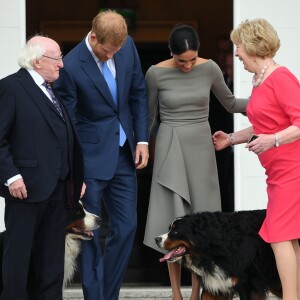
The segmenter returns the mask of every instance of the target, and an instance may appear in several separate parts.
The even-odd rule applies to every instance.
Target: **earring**
[[[170,52],[170,56],[173,56],[173,54],[174,53]]]

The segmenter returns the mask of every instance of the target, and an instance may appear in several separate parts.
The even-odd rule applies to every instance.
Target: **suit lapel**
[[[18,78],[19,76],[19,81],[21,85],[24,89],[27,94],[28,94],[29,98],[33,103],[39,110],[48,124],[52,129],[56,136],[56,131],[51,120],[51,118],[49,113],[49,105],[47,104],[47,100],[49,103],[49,99],[47,97],[36,84],[26,69],[20,69],[17,73]],[[56,110],[55,107],[50,107],[50,108]],[[62,119],[60,116],[58,117]]]
[[[107,84],[97,64],[87,48],[86,44],[84,39],[81,43],[80,60],[82,63],[82,68],[86,74],[91,80],[107,102],[115,109],[117,108],[109,89]]]
[[[47,100],[46,103],[50,109],[54,111],[55,113],[59,118],[63,123],[64,121],[64,120],[61,116],[58,111],[55,107],[53,103],[50,102],[52,101],[48,98],[47,97],[48,102]],[[60,106],[61,108],[62,106],[62,105],[61,101],[60,101],[58,96],[54,93],[58,102],[59,102]],[[63,110],[62,109],[63,113],[63,117],[65,115]]]
[[[124,85],[125,73],[124,54],[124,50],[122,47],[114,56],[115,65],[116,71],[116,75],[118,94],[118,106],[119,110],[124,101],[123,97]]]

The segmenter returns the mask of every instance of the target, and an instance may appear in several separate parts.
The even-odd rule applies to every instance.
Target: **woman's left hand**
[[[258,155],[274,147],[275,143],[275,139],[274,134],[260,134],[256,139],[251,142],[246,144],[245,148],[248,148],[248,150],[253,152]]]

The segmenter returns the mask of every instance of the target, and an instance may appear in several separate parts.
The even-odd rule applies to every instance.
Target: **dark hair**
[[[183,24],[177,24],[179,25],[175,25],[175,26],[171,32],[169,39],[169,47],[172,53],[178,55],[183,53],[188,50],[191,50],[198,51],[199,47],[200,47],[200,43],[198,35],[195,29],[191,26]]]

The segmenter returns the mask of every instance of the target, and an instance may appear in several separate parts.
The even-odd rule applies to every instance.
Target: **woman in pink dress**
[[[226,147],[248,142],[246,148],[258,155],[261,165],[265,168],[267,177],[267,191],[268,195],[267,214],[259,233],[266,242],[270,243],[274,253],[283,289],[283,300],[300,300],[300,253],[298,240],[300,236],[300,122],[300,86],[296,77],[285,67],[279,65],[273,59],[280,46],[280,41],[274,28],[265,19],[255,19],[242,22],[231,34],[231,39],[236,46],[235,56],[243,62],[245,70],[254,73],[253,82],[253,89],[247,109],[247,114],[252,126],[243,130],[228,134],[221,131],[216,132],[213,136],[216,151]],[[248,141],[251,135],[255,135],[252,141]]]

